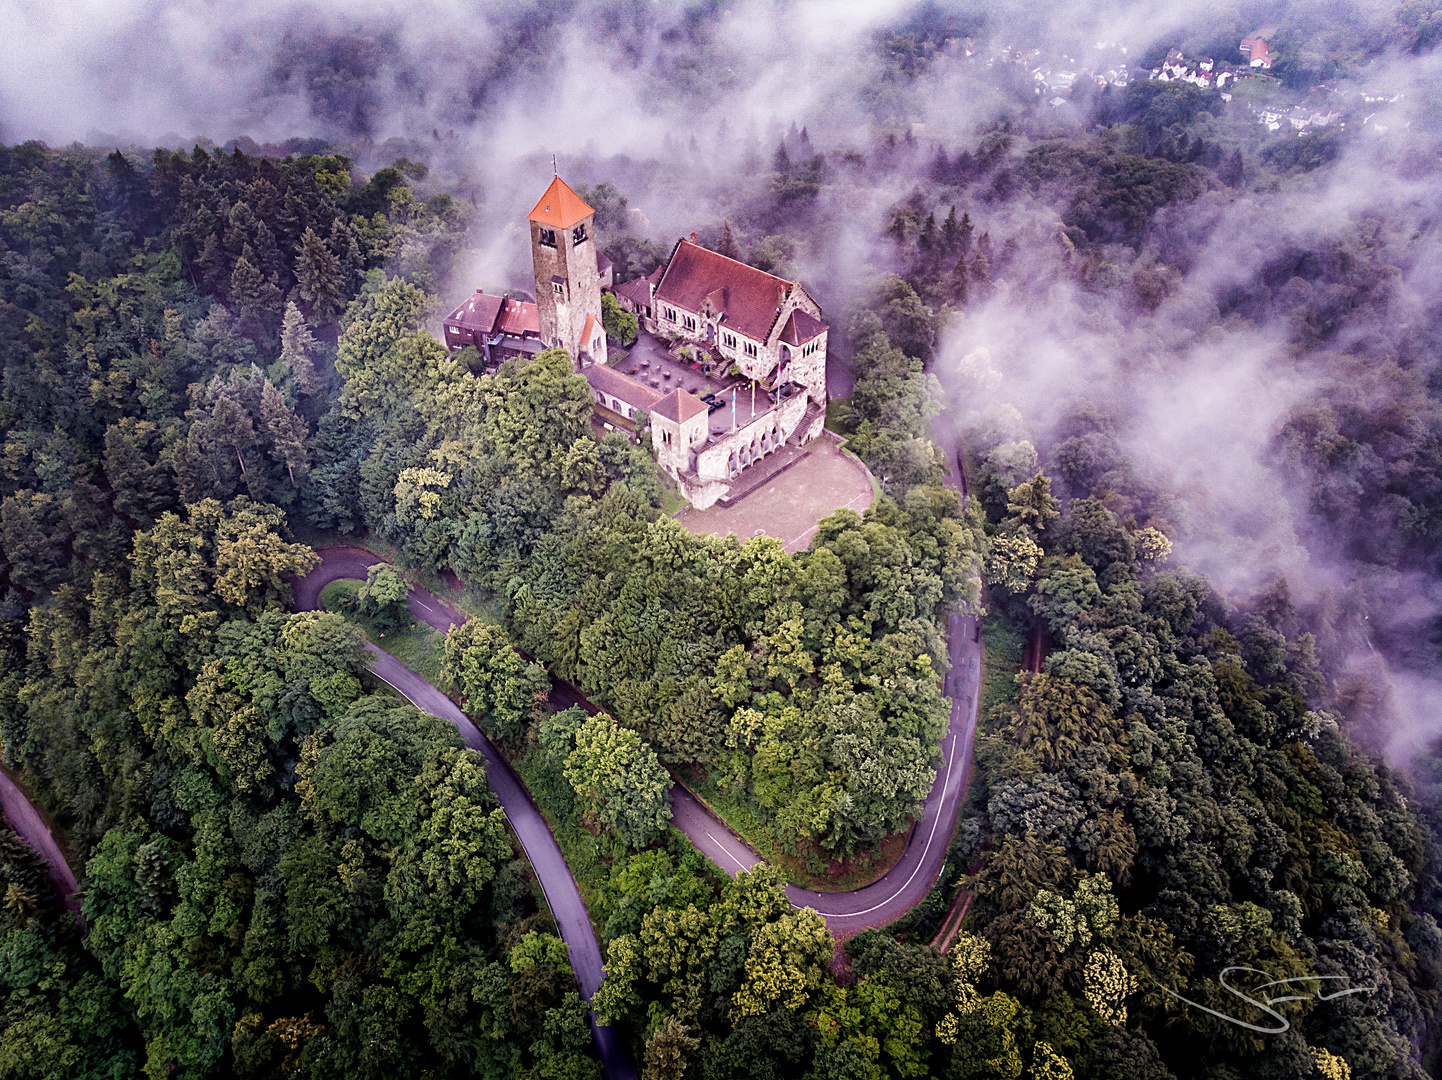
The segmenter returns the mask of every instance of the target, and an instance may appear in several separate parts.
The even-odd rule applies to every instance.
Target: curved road
[[[585,905],[557,843],[524,786],[491,743],[446,695],[398,660],[373,645],[368,645],[372,671],[424,712],[455,723],[465,744],[481,753],[486,762],[488,780],[536,872],[563,939],[584,997],[589,1000],[598,988],[604,975],[600,950]],[[293,606],[298,610],[318,609],[320,592],[327,583],[343,579],[366,580],[368,567],[383,559],[364,549],[348,547],[319,550],[323,565],[293,585]],[[604,1073],[608,1080],[635,1080],[637,1075],[625,1045],[612,1028],[592,1024]],[[410,607],[416,618],[444,631],[464,622],[466,615],[418,587],[410,593]]]
[[[77,880],[53,836],[36,809],[28,800],[22,789],[4,772],[0,770],[0,809],[11,827],[39,856],[48,865],[50,879],[67,909],[79,913],[81,909],[77,896],[79,889]]]
[[[941,748],[936,778],[898,864],[877,882],[851,892],[818,892],[788,885],[787,896],[795,905],[818,910],[834,934],[845,936],[894,921],[928,895],[944,863],[969,779],[980,685],[980,640],[976,620],[952,613],[948,620],[949,669],[943,688],[952,699],[949,730]],[[465,742],[486,757],[490,782],[537,873],[558,924],[585,996],[589,1001],[603,978],[601,955],[587,911],[559,848],[529,794],[496,749],[453,702],[415,672],[375,646],[367,646],[373,657],[372,670],[419,708],[456,724]],[[672,821],[696,847],[732,876],[764,861],[689,792],[678,785],[671,790]],[[383,558],[359,546],[317,549],[322,566],[294,584],[294,606],[301,611],[318,608],[321,588],[338,579],[366,580],[368,568]],[[408,602],[415,618],[445,633],[468,617],[423,588],[413,587]],[[594,1027],[606,1077],[629,1080],[636,1075],[625,1049],[610,1027]],[[953,470],[946,481],[967,499],[966,477],[960,466],[958,438],[941,424],[934,434]],[[593,714],[600,710],[573,685],[553,676],[552,706],[579,705]]]

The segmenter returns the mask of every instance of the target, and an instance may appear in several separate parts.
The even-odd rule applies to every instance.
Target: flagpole
[[[731,404],[732,432],[736,431],[736,416],[735,412],[736,402],[736,390],[733,385],[733,392]]]

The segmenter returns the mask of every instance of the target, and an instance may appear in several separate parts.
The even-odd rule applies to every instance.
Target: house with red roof
[[[509,294],[497,296],[478,289],[473,297],[461,304],[442,321],[445,344],[453,352],[472,345],[480,352],[485,370],[493,370],[510,357],[535,355],[546,347],[540,336],[539,308],[536,304],[512,298]]]
[[[1259,34],[1255,34],[1240,41],[1239,51],[1248,61],[1250,67],[1268,70],[1272,67],[1273,57],[1269,50],[1269,43]]]
[[[730,363],[746,380],[754,379],[771,388],[791,382],[805,387],[811,398],[825,406],[825,362],[828,329],[819,306],[799,282],[789,281],[697,245],[693,239],[679,239],[658,274],[618,286],[616,293],[632,311],[650,310],[654,331],[664,336],[687,339],[705,346],[712,355]]]

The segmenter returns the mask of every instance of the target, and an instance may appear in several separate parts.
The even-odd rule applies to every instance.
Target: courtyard
[[[755,535],[767,535],[781,540],[788,553],[806,549],[820,520],[845,507],[862,514],[871,504],[874,497],[872,482],[863,464],[843,451],[825,435],[809,444],[803,456],[792,466],[726,508],[719,504],[702,511],[688,506],[674,516],[694,535],[734,533],[743,540]]]

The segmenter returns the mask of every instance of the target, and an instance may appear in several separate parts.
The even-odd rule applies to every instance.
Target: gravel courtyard
[[[735,533],[740,539],[765,534],[781,540],[789,553],[807,548],[819,521],[839,509],[848,508],[862,514],[874,501],[871,480],[860,462],[842,452],[829,438],[821,437],[810,444],[810,452],[797,463],[727,509],[717,505],[701,512],[689,506],[676,513],[675,518],[695,535]]]

